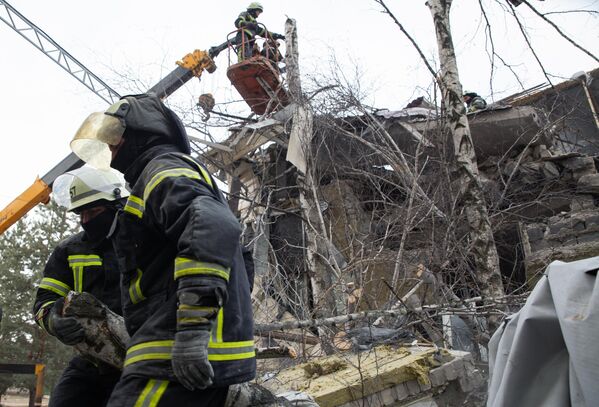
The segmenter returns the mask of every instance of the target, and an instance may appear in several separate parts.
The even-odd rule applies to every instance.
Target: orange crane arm
[[[0,212],[0,235],[39,203],[48,204],[52,186],[56,178],[67,171],[80,167],[83,163],[72,152],[51,170],[41,178],[37,178],[35,182]],[[200,76],[205,69],[210,73],[216,69],[214,63],[205,51],[196,50],[187,55],[181,61],[177,62],[178,66],[168,75],[151,88],[148,92],[153,92],[162,98],[166,98],[192,78]]]
[[[47,204],[49,202],[51,190],[49,186],[42,180],[38,177],[32,185],[22,193],[0,212],[0,234],[4,233],[6,229],[16,222],[30,210],[38,204],[41,203]]]
[[[120,95],[65,50],[42,30],[21,14],[4,0],[0,0],[0,20],[3,21],[24,38],[59,65],[98,96],[110,104],[119,99]],[[57,177],[66,172],[79,167],[84,164],[72,152],[40,179],[39,178],[25,191],[0,212],[0,235],[39,203],[48,203],[53,183]],[[200,78],[204,70],[213,73],[217,67],[206,51],[196,50],[184,56],[173,71],[148,90],[163,99],[170,95],[194,77]]]

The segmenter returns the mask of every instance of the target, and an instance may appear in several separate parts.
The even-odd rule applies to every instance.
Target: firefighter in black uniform
[[[483,110],[487,108],[487,103],[481,96],[474,92],[467,91],[463,95],[463,100],[467,106],[467,113],[472,113],[478,111]]]
[[[265,38],[269,37],[275,40],[285,38],[284,36],[276,33],[269,32],[262,26],[258,24],[257,19],[263,11],[262,5],[258,2],[253,2],[248,5],[247,10],[239,14],[238,18],[234,22],[235,27],[239,30],[236,37],[235,42],[238,47],[238,57],[239,61],[249,58],[253,56],[256,36],[260,36]]]
[[[220,406],[225,402],[229,385],[253,380],[255,373],[255,356],[250,285],[239,241],[241,229],[214,180],[203,166],[191,156],[188,138],[178,117],[153,94],[124,97],[105,112],[91,114],[82,125],[71,144],[73,151],[85,161],[93,161],[105,156],[109,148],[112,153],[111,166],[123,172],[128,183],[132,185],[131,194],[120,217],[115,243],[122,274],[123,307],[126,326],[132,338],[128,346],[123,374],[108,404],[113,407],[154,406]],[[96,146],[103,141],[106,152],[93,152],[91,146]]]
[[[235,26],[238,31],[236,36],[233,40],[225,42],[217,46],[210,47],[209,52],[209,56],[214,59],[224,50],[229,46],[233,46],[237,52],[238,60],[240,62],[253,56],[255,49],[256,35],[271,40],[285,39],[284,35],[279,34],[267,31],[264,27],[258,24],[257,19],[259,15],[263,12],[263,6],[258,2],[253,2],[248,5],[247,10],[240,13],[234,23]]]
[[[57,180],[54,185],[54,194],[60,196],[60,185],[64,185],[66,193],[70,193],[69,203],[63,201],[70,211],[80,214],[81,225],[84,231],[60,242],[51,255],[45,267],[37,293],[33,310],[35,321],[46,331],[67,345],[74,345],[84,340],[83,328],[75,318],[61,316],[65,297],[71,291],[90,293],[103,302],[115,313],[121,314],[120,276],[112,245],[106,237],[115,218],[117,210],[124,206],[124,198],[129,195],[116,171],[101,171],[85,167],[66,174]],[[105,406],[120,375],[120,371],[99,361],[82,356],[76,356],[70,362],[52,392],[49,407],[71,407],[75,406],[96,407]]]

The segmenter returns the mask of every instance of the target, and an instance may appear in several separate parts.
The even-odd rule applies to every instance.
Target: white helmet
[[[102,201],[113,201],[130,196],[126,188],[123,175],[114,169],[97,169],[87,166],[80,168],[66,173],[57,178],[53,184],[53,196],[56,202],[60,205],[67,208],[68,211],[75,211],[95,202]]]

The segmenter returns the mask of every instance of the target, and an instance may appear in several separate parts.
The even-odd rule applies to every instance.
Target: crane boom
[[[0,0],[0,19],[98,96],[110,104],[120,100],[120,95],[60,46],[54,40],[5,1]],[[38,204],[49,202],[53,182],[62,174],[70,170],[81,167],[84,163],[75,154],[71,153],[41,178],[37,178],[35,182],[0,212],[0,235]],[[217,68],[207,52],[200,50],[196,50],[179,60],[175,69],[148,90],[156,94],[163,99],[169,96],[193,77],[200,77],[205,69],[211,74]]]
[[[98,96],[110,104],[114,103],[119,100],[120,96],[103,81],[64,49],[48,35],[19,12],[6,1],[0,0],[0,19],[26,40],[51,59],[76,79]]]

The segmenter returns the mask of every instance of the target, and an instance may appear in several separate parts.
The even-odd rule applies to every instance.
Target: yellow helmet
[[[251,2],[247,8],[248,11],[253,10],[258,10],[261,12],[263,12],[263,6],[258,2]]]

